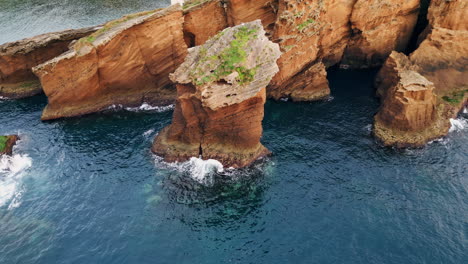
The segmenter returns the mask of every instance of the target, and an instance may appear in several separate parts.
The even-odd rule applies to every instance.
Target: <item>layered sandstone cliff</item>
[[[448,133],[450,125],[449,119],[454,118],[463,107],[468,104],[468,76],[467,72],[468,64],[468,34],[467,1],[461,0],[448,1],[442,0],[433,0],[430,5],[428,16],[430,22],[428,35],[417,49],[408,57],[402,54],[392,53],[377,78],[378,93],[383,99],[382,106],[375,119],[374,132],[379,139],[386,145],[401,146],[420,146],[435,138],[442,137]],[[400,92],[409,80],[418,83],[418,89],[412,84],[410,89]],[[410,77],[401,77],[409,71],[413,73]],[[423,78],[432,84],[421,81]],[[406,135],[411,133],[411,137]]]
[[[15,135],[11,135],[7,136],[0,136],[0,156],[3,155],[12,155],[13,149],[14,146],[19,139],[19,137]]]
[[[195,0],[191,1],[187,1],[184,5],[184,27],[183,25],[184,37],[188,47],[198,46],[204,44],[207,40],[215,35],[222,30],[228,27],[227,15],[222,2],[217,0],[215,1],[206,1]]]
[[[346,67],[355,68],[362,68],[377,67],[381,66],[392,51],[405,51],[410,40],[417,21],[420,7],[420,0],[358,0],[354,5],[350,20],[352,35],[349,41],[341,64]]]
[[[253,22],[226,29],[211,39],[204,45],[189,49],[189,54],[184,63],[170,77],[177,85],[178,96],[172,124],[161,131],[157,137],[152,148],[155,153],[162,156],[167,161],[184,161],[192,157],[200,157],[204,159],[218,159],[224,166],[233,167],[244,167],[270,152],[260,142],[266,95],[265,89],[273,76],[278,70],[276,62],[281,53],[277,44],[270,42],[265,36],[265,32],[259,20]]]
[[[68,47],[71,42],[86,36],[96,31],[97,27],[87,28],[50,33],[45,34],[13,42],[0,45],[0,97],[5,97],[15,99],[31,96],[42,92],[38,78],[32,73],[32,68],[61,54],[68,50]]]
[[[387,146],[406,147],[418,147],[424,145],[429,141],[443,136],[448,132],[450,125],[449,121],[444,115],[445,108],[438,103],[434,84],[414,70],[413,65],[404,54],[393,52],[380,72],[377,79],[379,85],[378,89],[378,93],[382,99],[382,105],[375,117],[373,133],[380,142]]]
[[[167,104],[175,100],[176,94],[168,77],[169,73],[174,71],[183,60],[186,54],[186,45],[184,41],[182,28],[183,20],[182,11],[180,5],[175,5],[167,8],[130,15],[108,23],[104,27],[88,37],[81,39],[66,53],[34,68],[34,73],[39,77],[45,93],[48,98],[48,104],[43,113],[42,120],[66,117],[76,116],[103,110],[113,105],[134,106],[139,105],[145,102],[153,104]]]

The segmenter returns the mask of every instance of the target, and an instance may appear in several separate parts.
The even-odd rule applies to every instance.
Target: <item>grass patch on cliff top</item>
[[[221,62],[212,74],[200,78],[196,78],[196,85],[201,85],[218,80],[234,72],[238,73],[237,81],[242,84],[244,84],[253,81],[258,67],[248,69],[240,64],[244,63],[247,58],[247,54],[246,50],[248,42],[256,37],[257,29],[249,29],[246,25],[238,28],[234,34],[234,38],[226,49],[223,50],[219,55],[215,55],[209,58],[202,58],[203,62],[207,60],[213,61],[217,60]],[[200,52],[201,56],[207,52],[202,49]],[[219,33],[221,37],[224,32],[223,32]],[[197,70],[194,72],[198,72],[201,70]]]
[[[6,136],[0,136],[0,152],[1,152],[5,151],[7,140],[8,142],[8,137]]]

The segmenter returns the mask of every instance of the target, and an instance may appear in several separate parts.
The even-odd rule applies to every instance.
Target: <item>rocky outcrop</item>
[[[378,92],[383,100],[381,108],[375,117],[373,133],[381,143],[387,146],[406,147],[418,147],[424,145],[429,141],[443,136],[448,132],[450,125],[449,120],[443,117],[445,108],[437,103],[434,84],[413,69],[414,68],[409,60],[404,54],[393,52],[388,59],[385,65],[379,73],[377,80],[379,87]]]
[[[88,37],[81,39],[66,53],[34,68],[34,73],[39,77],[45,93],[48,98],[48,104],[42,115],[43,120],[82,115],[103,110],[113,105],[134,106],[139,105],[145,102],[153,104],[167,104],[174,101],[176,94],[168,77],[169,73],[174,71],[182,62],[186,54],[186,45],[183,38],[182,28],[183,20],[182,11],[180,5],[175,5],[167,8],[130,15],[107,23],[104,27]]]
[[[14,146],[19,139],[19,137],[15,135],[11,135],[7,136],[0,136],[0,156],[5,155],[12,155],[13,149]]]
[[[270,153],[260,142],[266,95],[265,89],[273,76],[278,70],[276,62],[281,53],[277,44],[270,42],[265,36],[265,32],[259,20],[253,22],[226,29],[211,39],[204,45],[189,49],[189,54],[184,63],[170,77],[177,85],[178,96],[172,124],[161,131],[155,140],[152,150],[167,161],[184,161],[192,157],[199,157],[218,160],[228,167],[243,167]]]
[[[184,37],[188,47],[198,46],[204,44],[209,39],[228,26],[227,17],[225,10],[221,1],[217,0],[204,1],[196,0],[188,1],[184,6],[184,24],[183,28],[184,32]]]
[[[242,23],[249,22],[260,19],[268,34],[271,29],[273,29],[276,18],[276,14],[278,7],[278,0],[257,0],[253,1],[249,0],[228,0],[230,1],[225,1],[227,6],[227,15],[228,21],[230,25],[238,25]]]
[[[378,93],[383,99],[382,106],[375,119],[374,134],[386,145],[392,145],[400,147],[409,146],[420,146],[435,138],[442,137],[448,133],[450,125],[449,119],[455,117],[464,106],[468,104],[468,76],[467,72],[468,64],[468,20],[466,13],[468,2],[461,0],[448,1],[442,0],[432,0],[430,6],[428,16],[430,22],[429,31],[426,38],[414,52],[408,57],[402,54],[392,53],[377,78]],[[409,88],[401,88],[409,84]]]
[[[340,61],[349,37],[349,21],[355,0],[349,0],[339,1],[335,0],[309,1],[280,0],[279,4],[276,24],[273,32],[272,39],[280,44],[281,48],[284,53],[278,62],[280,71],[273,79],[268,89],[268,95],[276,99],[287,97],[297,101],[308,101],[320,99],[328,96],[330,92],[327,81],[325,68],[336,64]]]
[[[354,6],[351,18],[350,19],[352,34],[342,60],[342,66],[354,68],[362,68],[377,67],[381,66],[392,51],[405,51],[410,40],[418,18],[420,4],[420,0],[357,0]]]
[[[97,30],[96,27],[73,30],[68,30],[59,32],[49,33],[13,42],[0,45],[0,96],[15,99],[31,96],[42,92],[38,78],[32,73],[32,68],[61,54],[68,50],[68,47],[71,42],[86,36]]]

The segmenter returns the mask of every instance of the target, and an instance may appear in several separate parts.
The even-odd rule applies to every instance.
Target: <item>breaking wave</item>
[[[192,157],[189,161],[183,162],[178,162],[170,163],[164,162],[162,158],[156,155],[156,165],[162,168],[175,170],[183,174],[187,174],[194,180],[200,183],[209,185],[213,184],[215,174],[224,172],[224,166],[219,161],[212,159],[204,160],[200,158]]]
[[[456,119],[450,119],[451,127],[449,131],[450,132],[461,131],[467,128],[468,128],[468,121],[466,118],[460,117]]]
[[[11,209],[19,206],[21,202],[20,201],[23,191],[21,187],[21,179],[24,175],[25,170],[32,166],[32,160],[29,156],[16,154],[17,155],[11,156],[3,155],[0,159],[0,207],[6,206],[9,202],[8,209]]]

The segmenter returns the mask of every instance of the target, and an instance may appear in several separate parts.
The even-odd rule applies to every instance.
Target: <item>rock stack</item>
[[[192,157],[200,157],[204,159],[217,159],[226,167],[244,167],[270,152],[259,142],[262,135],[262,121],[264,114],[264,105],[266,98],[266,87],[272,78],[278,71],[277,60],[281,54],[278,45],[269,41],[262,26],[261,22],[258,20],[223,30],[203,45],[189,49],[189,54],[184,62],[170,77],[176,84],[178,96],[172,124],[162,130],[157,137],[153,146],[153,151],[168,161],[184,161]]]

